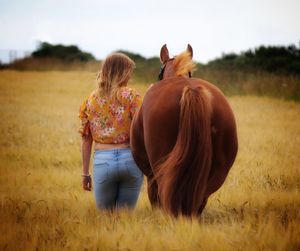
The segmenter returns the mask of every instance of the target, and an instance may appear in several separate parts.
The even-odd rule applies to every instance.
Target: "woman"
[[[143,179],[143,175],[135,163],[133,159],[129,145],[130,126],[134,114],[140,106],[142,101],[140,96],[137,91],[127,86],[135,65],[133,61],[123,53],[113,53],[104,60],[102,68],[97,79],[99,86],[97,90],[93,91],[87,100],[81,105],[79,117],[81,121],[81,127],[79,131],[82,136],[82,179],[83,189],[91,192],[92,182],[89,170],[89,166],[92,144],[94,141],[94,167],[93,171],[94,181],[94,191],[97,207],[100,209],[110,209],[124,207],[133,208],[137,202]]]

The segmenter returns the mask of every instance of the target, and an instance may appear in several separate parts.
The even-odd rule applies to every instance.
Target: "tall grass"
[[[80,61],[69,61],[63,60],[56,58],[33,58],[30,57],[18,60],[7,66],[7,68],[15,70],[26,71],[89,71],[91,72],[98,71],[100,67],[101,62],[99,61],[94,60],[86,62]]]
[[[300,168],[300,103],[264,97],[244,96],[232,96],[229,100],[236,115],[240,148],[236,161],[223,187],[211,197],[203,214],[190,220],[185,218],[174,219],[158,209],[152,210],[148,202],[145,185],[142,190],[137,207],[134,211],[121,210],[114,213],[96,210],[92,192],[82,191],[81,184],[80,137],[77,133],[78,124],[77,115],[79,105],[95,86],[95,73],[83,72],[30,72],[0,71],[0,134],[0,250],[168,250],[291,250],[295,251],[300,249]],[[132,85],[144,94],[148,86],[132,82]]]
[[[227,95],[233,96],[234,95],[247,95],[266,96],[286,99],[300,101],[300,75],[278,75],[265,72],[242,72],[238,70],[234,71],[216,70],[205,67],[202,68],[199,66],[195,76],[199,77],[215,84]]]
[[[293,100],[300,101],[300,75],[286,75],[274,74],[266,72],[246,72],[239,69],[221,70],[206,65],[197,64],[197,71],[193,73],[193,76],[198,77],[213,83],[219,87],[225,94],[230,96],[237,95],[247,95],[266,96],[279,98],[283,98],[287,100]],[[23,71],[80,71],[95,72],[99,71],[101,63],[100,61],[92,61],[86,62],[74,61],[68,62],[53,58],[27,58],[17,61],[8,66],[11,69]],[[158,58],[144,59],[142,60],[136,59],[136,67],[133,76],[136,82],[147,84],[156,82],[160,69],[160,62]]]

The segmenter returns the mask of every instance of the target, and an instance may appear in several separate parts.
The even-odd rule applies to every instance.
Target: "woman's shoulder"
[[[107,103],[107,102],[106,98],[102,97],[100,94],[99,89],[94,89],[96,90],[93,90],[85,101],[85,104],[88,109],[94,109],[95,107],[102,106]]]
[[[87,102],[89,103],[93,103],[100,99],[103,99],[103,97],[101,97],[99,90],[100,89],[96,89],[92,91],[88,97]]]
[[[91,99],[95,98],[99,96],[99,91],[100,90],[96,89],[92,91],[89,96],[89,99]]]
[[[125,99],[131,101],[137,96],[141,96],[138,91],[131,87],[126,86],[121,88],[120,87],[120,91],[119,94],[122,99]]]

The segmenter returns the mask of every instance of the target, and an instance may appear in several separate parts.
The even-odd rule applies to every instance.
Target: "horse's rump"
[[[154,161],[153,166],[154,177],[158,184],[158,192],[159,200],[163,208],[175,215],[182,213],[188,215],[197,214],[204,198],[206,183],[211,164],[212,147],[211,144],[211,120],[210,118],[212,109],[211,102],[211,95],[209,91],[198,83],[191,84],[185,79],[181,77],[181,84],[176,83],[176,87],[181,86],[180,91],[181,95],[178,97],[178,91],[169,91],[168,99],[156,100],[156,103],[164,104],[168,108],[167,102],[179,106],[180,114],[178,118],[179,126],[177,126],[177,135],[173,136],[167,137],[167,132],[172,125],[166,125],[168,120],[170,120],[170,113],[177,113],[177,106],[164,114],[166,130],[161,135],[165,136],[162,145],[169,145],[168,152],[162,157],[157,155]],[[154,130],[152,126],[148,136],[160,134]],[[162,152],[162,148],[166,149],[166,147],[157,146],[159,152]],[[163,118],[158,119],[152,118],[151,121],[159,121]],[[153,118],[158,113],[151,113]],[[171,141],[167,138],[172,138],[176,139]],[[170,83],[169,88],[174,86]],[[177,120],[172,122],[176,124]],[[163,124],[160,129],[163,130]],[[153,145],[147,148],[153,148]],[[157,99],[161,98],[158,95]]]

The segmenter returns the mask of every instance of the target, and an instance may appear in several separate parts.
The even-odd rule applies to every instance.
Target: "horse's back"
[[[188,85],[196,87],[199,86],[208,90],[211,95],[212,109],[213,109],[211,118],[212,120],[212,126],[214,130],[229,130],[236,131],[236,125],[234,116],[231,108],[223,93],[215,86],[206,81],[195,78],[179,78],[177,77],[164,80],[153,86],[145,96],[143,104],[144,108],[143,113],[145,126],[150,125],[163,129],[165,126],[166,128],[169,123],[173,129],[175,127],[174,133],[178,131],[178,126],[173,126],[179,124],[180,100],[182,96],[183,88]]]

